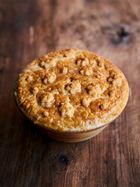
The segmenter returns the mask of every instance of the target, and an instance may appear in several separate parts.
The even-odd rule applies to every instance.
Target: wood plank
[[[0,187],[29,187],[49,187],[84,187],[125,187],[130,186],[135,187],[140,186],[140,93],[140,44],[140,1],[120,0],[92,0],[74,0],[70,1],[58,0],[27,0],[29,1],[17,0],[1,0],[0,3],[0,107]],[[52,50],[67,48],[71,47],[85,49],[89,49],[109,58],[123,70],[127,77],[130,85],[130,97],[127,107],[120,117],[99,135],[91,140],[80,143],[70,144],[61,143],[50,139],[36,128],[21,114],[16,106],[13,95],[13,91],[15,86],[18,74],[22,69],[27,64],[33,59]]]

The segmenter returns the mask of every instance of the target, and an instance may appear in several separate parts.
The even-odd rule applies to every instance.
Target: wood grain
[[[131,187],[140,187],[140,80],[140,0],[102,0],[74,0],[70,1],[58,0],[1,0],[0,3],[0,186],[3,187]],[[52,50],[65,48],[76,47],[83,49],[89,49],[109,58],[123,70],[127,77],[130,85],[130,96],[128,105],[122,115],[99,135],[88,141],[82,143],[68,144],[56,142],[48,138],[36,128],[25,118],[21,114],[15,104],[13,93],[18,74],[24,66],[37,57]]]

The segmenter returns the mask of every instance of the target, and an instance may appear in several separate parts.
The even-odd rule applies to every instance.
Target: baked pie
[[[19,76],[18,83],[15,93],[18,104],[24,114],[36,124],[49,130],[60,132],[80,132],[92,130],[102,127],[115,119],[122,111],[127,103],[129,92],[128,83],[124,75],[118,67],[117,67],[108,60],[92,52],[76,49],[67,49],[49,53],[35,60],[26,67]]]

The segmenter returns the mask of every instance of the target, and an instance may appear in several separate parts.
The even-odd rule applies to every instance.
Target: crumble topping
[[[56,79],[56,74],[52,72],[52,73],[48,75],[48,81],[49,83],[53,83]]]
[[[67,117],[71,117],[69,118],[73,117],[74,113],[75,110],[73,106],[69,101],[69,99],[65,101],[65,102],[61,104],[60,110],[62,117],[66,117],[65,116]]]
[[[46,93],[45,97],[42,98],[41,103],[42,107],[45,107],[50,108],[54,102],[54,97],[52,93]]]
[[[68,73],[68,69],[69,68],[65,67],[63,68],[63,72],[61,73],[66,74]]]
[[[77,93],[80,93],[81,91],[81,85],[79,81],[80,80],[76,80],[72,82],[70,88],[69,89],[71,94],[74,95]]]
[[[82,103],[84,107],[88,107],[90,104],[92,100],[92,98],[90,97],[85,97],[84,99],[83,97]]]

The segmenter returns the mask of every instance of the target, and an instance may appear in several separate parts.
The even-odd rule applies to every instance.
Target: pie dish
[[[17,103],[22,112],[32,121],[47,132],[48,136],[61,141],[72,142],[82,141],[96,135],[111,122],[118,117],[125,107],[128,100],[129,92],[128,83],[124,75],[119,68],[107,59],[89,51],[76,49],[67,49],[54,52],[51,52],[35,60],[24,69],[19,76],[17,87],[15,93]]]

